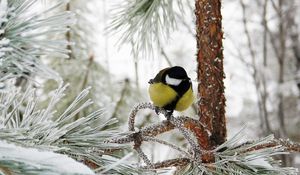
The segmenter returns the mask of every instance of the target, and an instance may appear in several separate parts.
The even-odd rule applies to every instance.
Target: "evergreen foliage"
[[[45,9],[41,12],[36,10],[39,4],[39,0],[26,0],[22,1],[16,0],[1,0],[0,5],[0,60],[0,72],[1,82],[8,79],[24,76],[30,79],[30,75],[37,75],[44,78],[49,78],[58,80],[60,79],[59,75],[50,69],[41,62],[41,57],[47,56],[47,57],[55,55],[61,57],[67,57],[68,50],[66,48],[69,43],[63,39],[55,37],[59,33],[64,32],[69,29],[66,27],[74,23],[74,15],[71,13],[66,11],[62,12],[54,13],[57,9],[66,4],[66,1],[61,1]]]
[[[132,51],[134,58],[147,57],[152,54],[154,49],[156,44],[157,46],[163,38],[167,38],[172,30],[176,28],[176,13],[175,9],[179,9],[182,13],[183,9],[183,1],[163,0],[143,0],[139,1],[133,0],[126,0],[121,3],[118,3],[113,11],[113,19],[109,28],[109,31],[122,33],[119,44],[132,43]]]

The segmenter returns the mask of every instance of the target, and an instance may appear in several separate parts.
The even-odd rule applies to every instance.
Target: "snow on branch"
[[[175,8],[179,8],[182,13],[183,9],[183,5],[181,1],[177,0],[138,0],[140,1],[132,0],[124,0],[123,3],[118,3],[113,11],[113,16],[114,16],[108,29],[109,31],[118,32],[122,33],[119,45],[120,44],[131,43],[133,44],[132,49],[133,56],[137,59],[140,55],[144,57],[153,53],[153,49],[154,43],[158,44],[160,38],[164,38],[169,35],[172,30],[176,27],[176,15]]]
[[[2,172],[5,174],[42,174],[40,173],[47,174],[69,174],[67,175],[83,174],[90,175],[95,173],[86,166],[72,159],[65,155],[55,153],[47,151],[40,151],[36,149],[30,148],[26,148],[14,145],[15,144],[10,144],[0,140],[0,173]]]
[[[109,143],[105,142],[108,138],[120,137],[124,135],[118,130],[109,126],[118,122],[113,118],[106,121],[103,118],[103,110],[97,110],[77,120],[74,120],[75,116],[93,103],[90,99],[86,99],[89,93],[89,89],[84,89],[62,113],[57,113],[56,110],[62,100],[67,86],[63,86],[50,93],[51,99],[47,102],[47,106],[43,108],[40,107],[40,101],[37,90],[30,86],[24,93],[19,89],[12,89],[7,93],[0,93],[0,140],[26,147],[36,148],[55,152],[68,155],[76,160],[84,163],[90,167],[100,172],[104,170],[109,173],[113,173],[118,171],[122,171],[135,174],[140,173],[140,169],[135,169],[130,165],[120,161],[120,159],[111,156],[107,154],[107,150],[125,148],[128,146],[114,143]]]
[[[74,15],[70,12],[64,11],[59,13],[59,9],[66,4],[67,0],[58,1],[53,5],[48,7],[42,11],[41,10],[37,11],[37,7],[39,0],[25,0],[21,1],[15,0],[1,0],[0,3],[0,77],[0,82],[9,79],[22,76],[27,77],[32,74],[42,77],[60,80],[59,75],[55,72],[43,64],[41,62],[40,58],[43,56],[56,56],[61,58],[66,57],[68,53],[67,46],[69,43],[63,38],[57,38],[58,34],[66,32],[68,26],[72,25],[74,22]],[[52,36],[51,39],[47,36]]]
[[[133,143],[133,147],[145,164],[139,165],[145,169],[158,169],[176,167],[179,174],[208,174],[212,175],[217,174],[235,174],[239,175],[248,174],[271,174],[269,175],[297,174],[297,169],[286,167],[280,167],[280,162],[275,160],[270,156],[286,154],[291,151],[295,151],[300,152],[300,144],[281,139],[276,139],[271,135],[267,137],[253,141],[240,144],[244,135],[242,132],[237,133],[235,136],[216,148],[209,150],[205,147],[207,140],[203,140],[203,133],[206,136],[210,134],[207,130],[205,126],[198,121],[188,117],[182,116],[174,117],[173,115],[169,117],[166,111],[160,108],[158,112],[168,116],[167,120],[141,128],[136,131],[135,125],[135,119],[141,109],[150,109],[157,112],[157,108],[150,103],[142,103],[136,106],[135,106],[129,116],[128,125],[130,133],[126,135],[108,140],[108,142],[122,144]],[[140,147],[145,142],[156,142],[168,146],[173,149],[178,151],[183,157],[179,158],[171,159],[160,162],[152,163]],[[155,138],[158,135],[177,128],[184,136],[192,150],[186,151],[175,145],[159,139]]]

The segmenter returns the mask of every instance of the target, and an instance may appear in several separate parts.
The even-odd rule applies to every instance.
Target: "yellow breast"
[[[175,100],[177,95],[176,91],[170,87],[162,83],[153,83],[155,84],[150,84],[149,88],[149,92],[150,98],[155,106],[162,107],[163,107]],[[193,92],[191,86],[189,89],[178,101],[175,108],[176,111],[183,111],[187,109],[193,102],[194,101],[194,97]]]
[[[176,105],[175,110],[178,111],[182,111],[186,110],[193,102],[194,100],[194,96],[191,86],[188,91],[180,98]]]
[[[175,90],[174,90],[170,87],[162,83],[153,83],[155,84],[150,84],[149,88],[149,92],[150,98],[155,106],[162,107],[170,103],[176,98],[177,94]]]

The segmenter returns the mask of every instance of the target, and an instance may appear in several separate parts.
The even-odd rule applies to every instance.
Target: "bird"
[[[179,66],[174,66],[172,67],[168,67],[164,69],[160,70],[154,78],[149,80],[149,87],[148,92],[151,100],[156,108],[161,108],[167,111],[167,119],[172,115],[174,110],[177,111],[183,111],[187,109],[192,104],[194,100],[194,96],[193,92],[191,79],[188,76],[184,68]],[[157,111],[156,109],[156,113],[158,113]]]

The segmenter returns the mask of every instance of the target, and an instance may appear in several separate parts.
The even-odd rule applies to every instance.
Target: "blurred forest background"
[[[300,34],[300,2],[296,0],[224,0],[222,9],[224,33],[224,56],[226,77],[225,81],[227,104],[226,112],[229,133],[229,137],[239,131],[243,125],[247,126],[246,133],[251,138],[261,137],[272,133],[279,137],[292,139],[299,142],[300,112]],[[111,1],[93,2],[86,3],[85,7],[78,1],[71,1],[70,6],[72,11],[83,10],[93,17],[79,16],[78,24],[71,32],[71,40],[78,41],[78,29],[90,31],[83,32],[88,35],[85,40],[80,40],[80,44],[86,44],[83,48],[87,55],[73,54],[74,60],[58,60],[67,62],[67,64],[61,63],[62,67],[58,70],[68,81],[74,74],[79,76],[73,80],[77,85],[79,77],[82,83],[93,87],[95,100],[100,107],[104,107],[110,116],[117,117],[120,121],[127,122],[126,114],[130,112],[132,106],[139,102],[149,101],[147,90],[147,81],[162,68],[173,65],[180,65],[186,68],[193,81],[196,90],[196,63],[195,30],[194,1],[187,1],[184,5],[185,10],[183,16],[180,11],[176,17],[178,30],[171,33],[171,38],[167,41],[163,40],[158,47],[159,52],[154,54],[152,58],[133,57],[130,50],[131,43],[124,44],[119,48],[116,44],[120,38],[119,33],[113,36],[107,35],[107,28],[110,24],[110,17],[114,14],[113,10],[115,3]],[[187,113],[190,117],[196,114],[192,107]],[[292,158],[288,161],[296,163],[298,167],[300,162]],[[159,155],[153,155],[155,160],[163,160]],[[89,73],[87,82],[81,75]],[[78,51],[79,45],[75,45],[71,48]],[[148,113],[146,119],[155,120]],[[150,122],[141,120],[140,125]],[[69,66],[74,72],[64,66]],[[73,69],[76,65],[81,67]],[[74,93],[75,96],[81,89]],[[84,71],[79,73],[78,69]],[[69,62],[74,62],[71,66]]]
[[[238,132],[246,124],[245,132],[248,138],[252,139],[273,134],[277,137],[284,138],[289,138],[294,141],[300,142],[300,34],[300,0],[223,0],[222,9],[224,33],[224,64],[226,76],[225,83],[225,92],[227,101],[226,112],[229,138]],[[53,35],[49,33],[47,37],[64,38],[73,44],[65,47],[72,52],[65,52],[64,57],[54,54],[45,58],[41,57],[42,61],[61,76],[64,82],[70,84],[65,92],[65,96],[56,107],[58,113],[62,113],[84,89],[91,87],[88,96],[94,103],[76,114],[73,118],[78,119],[100,109],[104,111],[101,122],[117,118],[120,122],[104,127],[113,128],[121,125],[121,130],[125,130],[129,114],[133,106],[141,102],[148,102],[147,83],[160,69],[170,66],[179,65],[185,68],[193,81],[194,89],[197,89],[196,72],[196,54],[194,1],[186,1],[182,3],[184,11],[177,10],[175,18],[177,22],[176,30],[170,32],[170,38],[161,38],[158,42],[153,44],[154,52],[147,57],[142,54],[134,54],[132,50],[133,42],[118,44],[123,33],[112,30],[111,23],[120,5],[117,1],[103,0],[71,0],[54,13],[66,11],[73,11],[77,20],[75,25],[66,25],[70,30]],[[38,106],[42,108],[47,106],[51,97],[50,92],[60,85],[54,80],[46,80],[41,76],[27,74],[28,76],[18,76],[14,84],[26,91],[27,86],[33,86],[37,88],[38,96],[42,102]],[[146,152],[154,162],[176,157],[176,153],[170,151],[168,147],[157,144],[145,144]],[[153,111],[144,111],[138,119],[137,126],[144,126],[158,120]],[[186,147],[183,136],[170,133],[159,136],[182,147]],[[300,168],[300,155],[292,154],[283,159],[284,165]],[[33,9],[38,12],[57,2],[44,0],[37,2]],[[192,107],[184,113],[191,117],[196,116],[196,109]],[[3,92],[7,90],[5,83],[1,83]]]

